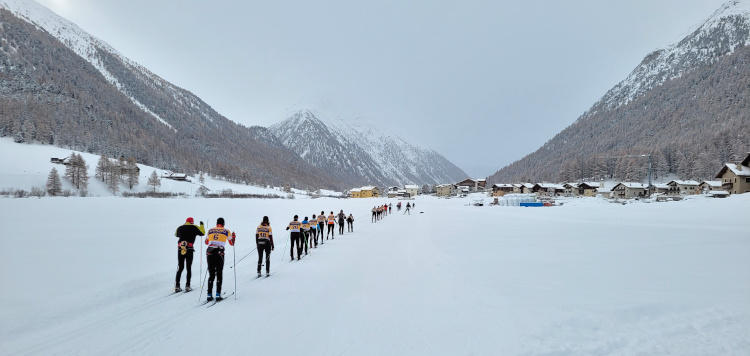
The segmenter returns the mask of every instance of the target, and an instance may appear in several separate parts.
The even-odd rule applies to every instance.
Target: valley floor
[[[0,199],[0,215],[7,229],[1,236],[0,355],[230,354],[301,355],[746,355],[750,347],[750,194],[723,199],[700,198],[667,203],[610,204],[595,198],[570,200],[560,207],[535,208],[467,206],[470,200],[419,197],[410,216],[395,212],[376,223],[370,223],[370,210],[374,204],[397,203],[395,199],[323,199],[267,200],[78,198]],[[194,292],[171,296],[176,264],[175,230],[189,215],[212,226],[220,215],[238,236],[236,250],[228,250],[223,289],[237,294],[211,308],[199,305],[206,296],[199,292],[206,264],[197,252],[193,265]],[[293,216],[342,210],[355,215],[355,232],[328,240],[301,260],[290,262],[285,226]],[[254,279],[257,259],[253,234],[263,215],[268,215],[276,235],[270,278]],[[237,265],[235,282],[231,261],[249,255]]]

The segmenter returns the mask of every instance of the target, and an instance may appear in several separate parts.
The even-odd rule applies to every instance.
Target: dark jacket
[[[199,227],[193,224],[186,223],[178,227],[175,233],[175,236],[178,237],[178,244],[184,241],[188,242],[190,244],[194,244],[197,235],[204,236],[205,232],[203,225]]]

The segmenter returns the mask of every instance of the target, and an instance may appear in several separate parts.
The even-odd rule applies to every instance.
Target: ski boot
[[[218,303],[219,301],[223,300],[223,299],[220,293],[216,293],[216,297],[215,298]]]
[[[174,290],[175,293],[181,292],[183,290],[179,287],[181,286],[176,286]]]
[[[183,291],[188,292],[192,291],[192,289],[189,285],[187,286],[186,286],[185,290]]]
[[[210,302],[214,300],[214,298],[212,296],[211,292],[208,292],[207,297],[207,302]]]

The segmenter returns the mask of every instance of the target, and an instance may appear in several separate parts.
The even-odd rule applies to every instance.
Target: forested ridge
[[[98,47],[97,58],[120,86],[120,90],[109,82],[95,67],[45,31],[18,18],[8,11],[0,8],[0,136],[12,136],[16,142],[38,142],[111,157],[134,157],[138,163],[190,174],[201,171],[237,182],[282,186],[286,184],[301,188],[318,188],[339,189],[345,187],[341,181],[310,165],[284,147],[266,127],[246,127],[233,122],[217,113],[193,94],[172,85],[142,68],[138,68],[105,50]]]
[[[611,92],[622,96],[607,95],[575,122],[547,142],[536,151],[501,169],[488,178],[491,183],[538,182],[570,182],[584,180],[617,179],[627,181],[639,181],[647,178],[649,160],[645,157],[622,157],[628,156],[651,155],[654,175],[674,174],[684,179],[712,180],[726,162],[735,163],[743,159],[750,150],[750,47],[726,42],[731,36],[717,32],[699,37],[702,47],[688,53],[705,54],[712,38],[719,44],[714,47],[729,53],[710,61],[682,61],[686,64],[676,70],[672,67],[663,68],[664,72],[673,72],[674,77],[641,92],[631,101],[614,88]],[[737,16],[727,20],[743,37],[738,40],[745,43],[748,35],[747,21],[739,21]],[[644,58],[644,64],[651,65],[650,60],[662,53],[656,52]],[[613,105],[618,99],[621,105]],[[643,64],[639,69],[649,68]],[[665,73],[655,73],[663,77]]]

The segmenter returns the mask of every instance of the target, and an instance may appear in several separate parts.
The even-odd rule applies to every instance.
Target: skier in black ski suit
[[[195,240],[197,235],[204,236],[205,232],[203,221],[200,222],[200,227],[194,226],[194,220],[192,217],[188,217],[185,223],[177,228],[175,234],[178,239],[178,268],[175,281],[175,292],[179,292],[183,290],[180,287],[180,281],[182,272],[185,267],[187,263],[186,285],[185,290],[187,292],[191,290],[191,268],[193,257]]]
[[[346,218],[346,216],[343,212],[343,210],[340,210],[340,212],[337,216],[338,223],[339,227],[339,234],[342,235],[344,234],[344,226]]]
[[[295,242],[297,247],[297,260],[301,259],[302,248],[301,223],[298,219],[298,215],[295,215],[287,227],[286,230],[291,230],[290,237],[291,242],[290,251],[290,256],[291,260],[294,260],[294,256]]]
[[[353,223],[354,219],[352,214],[350,212],[350,214],[347,218],[347,224],[348,232],[353,232]]]
[[[258,258],[257,273],[259,278],[261,275],[261,269],[263,256],[265,252],[266,259],[265,263],[266,267],[266,277],[270,276],[270,254],[274,249],[273,235],[268,216],[264,216],[260,226],[256,230],[256,243],[258,254]]]
[[[225,243],[228,243],[233,246],[236,238],[235,234],[224,227],[225,222],[223,218],[217,218],[217,226],[209,230],[205,239],[205,244],[209,246],[206,251],[209,276],[207,290],[207,300],[210,301],[214,299],[211,293],[213,288],[214,280],[216,280],[216,301],[222,300],[221,292],[223,280],[223,275]]]

